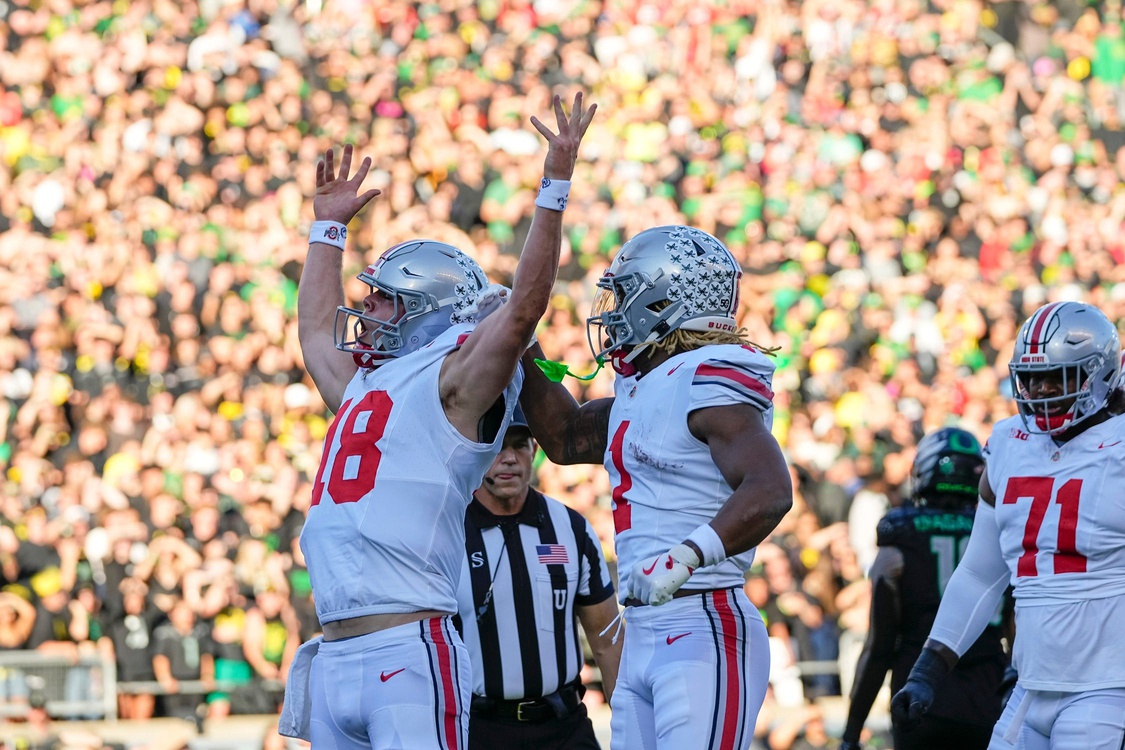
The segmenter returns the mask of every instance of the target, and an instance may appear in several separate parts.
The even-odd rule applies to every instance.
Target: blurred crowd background
[[[1125,314],[1125,36],[1119,2],[936,0],[386,0],[0,0],[0,617],[0,649],[114,653],[120,680],[158,680],[167,691],[205,671],[241,683],[282,680],[294,647],[318,629],[297,541],[329,416],[302,367],[294,315],[318,156],[349,141],[375,164],[367,184],[385,191],[352,226],[346,289],[357,300],[365,288],[351,277],[392,243],[420,235],[454,243],[477,258],[495,281],[509,284],[532,214],[543,149],[528,117],[546,115],[551,94],[584,90],[599,107],[574,178],[557,293],[538,335],[547,353],[581,371],[592,366],[583,323],[597,278],[624,239],[654,224],[688,223],[718,235],[744,264],[741,319],[755,341],[777,350],[775,430],[795,479],[795,508],[760,554],[746,588],[775,636],[775,687],[761,720],[761,741],[773,748],[817,747],[815,702],[795,730],[772,709],[847,691],[850,673],[793,679],[793,662],[846,659],[864,636],[876,520],[903,497],[916,441],[925,432],[953,422],[985,438],[992,423],[1013,413],[1006,364],[1018,323],[1048,299],[1084,299],[1119,321]],[[538,462],[539,488],[586,513],[612,556],[609,485],[599,467],[559,467]],[[177,700],[123,696],[123,716],[182,712]],[[241,694],[200,695],[213,714],[263,708]],[[605,372],[588,384],[569,383],[582,399],[609,395],[613,379]],[[0,679],[5,701],[21,697]]]

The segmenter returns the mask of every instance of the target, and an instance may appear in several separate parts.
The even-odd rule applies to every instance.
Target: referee
[[[551,750],[600,748],[582,700],[585,689],[578,677],[584,661],[575,620],[580,619],[600,669],[607,702],[616,680],[622,645],[600,635],[619,614],[610,577],[597,537],[582,515],[529,487],[535,445],[521,409],[517,406],[502,447],[466,512],[466,559],[458,594],[460,630],[471,659],[473,687],[468,750]]]

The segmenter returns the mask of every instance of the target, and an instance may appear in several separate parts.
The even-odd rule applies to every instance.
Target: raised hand
[[[334,158],[333,149],[329,149],[318,163],[316,170],[316,191],[313,203],[316,221],[334,221],[346,224],[368,203],[382,191],[373,188],[359,195],[359,190],[370,169],[372,163],[370,157],[365,157],[354,176],[348,177],[350,171],[353,152],[353,146],[348,144],[344,146],[338,174],[334,169]]]
[[[555,95],[552,102],[559,133],[554,132],[535,117],[531,117],[532,124],[548,142],[549,147],[544,166],[544,176],[549,179],[570,180],[578,155],[579,146],[592,120],[597,108],[596,104],[584,109],[582,92],[580,92],[575,95],[570,116],[566,114],[559,96]]]

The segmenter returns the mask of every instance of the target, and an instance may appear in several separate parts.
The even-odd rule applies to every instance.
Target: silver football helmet
[[[337,308],[335,327],[335,348],[352,353],[359,367],[371,368],[424,347],[451,326],[469,320],[461,313],[471,305],[488,282],[485,273],[473,259],[452,245],[432,240],[411,240],[387,249],[377,261],[357,276],[374,291],[379,291],[394,301],[394,314],[388,319],[374,318],[364,310],[341,306]]]
[[[1018,334],[1009,368],[1015,401],[1026,428],[1031,433],[1056,435],[1083,421],[1104,408],[1117,385],[1121,368],[1120,340],[1116,328],[1099,309],[1083,303],[1068,301],[1050,303],[1037,310],[1023,325]],[[1044,393],[1035,380],[1054,380],[1058,386]]]
[[[697,331],[738,331],[735,316],[737,310],[741,267],[727,248],[713,236],[701,230],[684,226],[663,226],[642,231],[623,245],[609,268],[597,283],[598,289],[587,324],[588,341],[595,358],[608,357],[617,372],[628,375],[635,371],[631,361],[644,349],[643,345],[658,342],[677,329]]]

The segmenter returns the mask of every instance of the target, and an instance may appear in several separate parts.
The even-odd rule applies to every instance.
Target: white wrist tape
[[[541,182],[540,190],[534,205],[542,208],[562,212],[566,209],[571,182],[567,180],[554,180],[544,177]]]
[[[674,561],[684,565],[689,570],[689,575],[699,568],[703,566],[701,562],[693,549],[685,543],[681,543],[670,549],[667,555]]]
[[[685,540],[693,542],[698,546],[703,555],[702,566],[711,566],[723,561],[727,556],[724,544],[718,534],[710,524],[702,524],[689,535]]]
[[[330,245],[342,251],[345,249],[345,243],[347,236],[347,228],[344,224],[333,221],[314,221],[310,230],[309,239],[310,244],[317,242]]]

